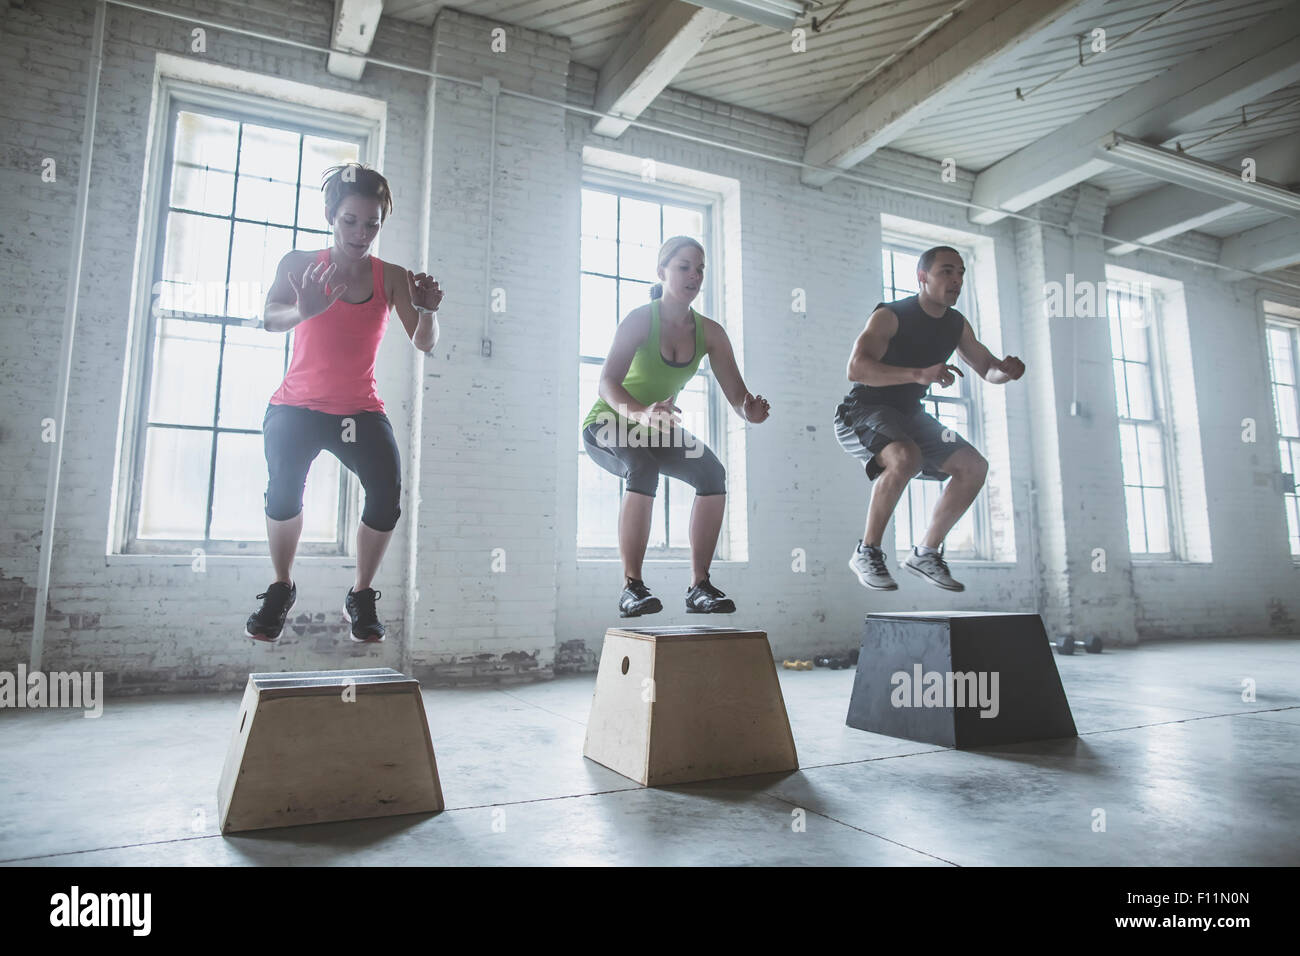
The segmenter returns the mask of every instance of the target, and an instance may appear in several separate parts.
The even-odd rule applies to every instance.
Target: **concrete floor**
[[[853,671],[779,672],[802,768],[794,773],[648,790],[581,756],[594,675],[502,689],[436,689],[424,693],[448,810],[440,814],[297,827],[222,838],[217,831],[216,786],[239,704],[238,694],[109,700],[100,720],[84,720],[78,711],[0,710],[0,864],[57,866],[298,864],[401,865],[589,864],[852,865],[1295,865],[1300,862],[1300,641],[1281,639],[1165,642],[1093,656],[1055,657],[1081,734],[1077,739],[962,752],[856,731],[844,725]],[[1243,678],[1256,680],[1256,702],[1241,701]],[[1106,832],[1093,832],[1094,809],[1105,810]],[[806,830],[792,829],[795,809],[804,810]]]

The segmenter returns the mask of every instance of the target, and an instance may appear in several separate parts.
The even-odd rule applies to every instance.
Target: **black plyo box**
[[[866,618],[853,690],[846,724],[856,729],[962,749],[1078,735],[1040,615],[1036,614],[976,612],[873,613]],[[985,690],[986,694],[964,693],[974,688]]]

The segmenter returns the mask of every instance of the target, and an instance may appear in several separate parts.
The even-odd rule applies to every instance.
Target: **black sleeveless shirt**
[[[898,329],[880,360],[883,364],[901,367],[923,368],[948,361],[957,347],[964,329],[965,316],[949,307],[939,319],[929,315],[921,308],[917,294],[893,302],[877,304],[876,309],[889,308],[897,317]],[[917,383],[907,383],[888,386],[872,386],[856,382],[845,400],[862,405],[887,405],[910,413],[919,408],[921,399],[928,390],[928,386]]]

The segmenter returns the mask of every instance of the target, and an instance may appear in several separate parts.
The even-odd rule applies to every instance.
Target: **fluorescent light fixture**
[[[1246,182],[1242,180],[1240,171],[1145,143],[1118,133],[1111,133],[1101,141],[1097,156],[1105,161],[1192,189],[1292,217],[1300,217],[1300,194],[1280,185],[1261,180]]]
[[[803,16],[810,4],[801,0],[685,0],[693,5],[725,13],[732,16],[785,31],[793,29],[799,17]]]

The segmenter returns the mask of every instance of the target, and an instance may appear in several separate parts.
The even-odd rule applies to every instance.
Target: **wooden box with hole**
[[[607,631],[601,655],[583,755],[644,785],[654,786],[798,769],[797,754],[766,632],[701,626],[612,628]]]
[[[241,705],[239,719],[227,753],[218,791],[220,827],[223,833],[332,821],[440,811],[444,806],[432,743],[418,681],[389,668],[250,674]]]

